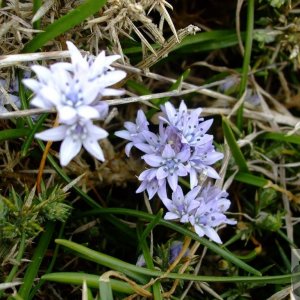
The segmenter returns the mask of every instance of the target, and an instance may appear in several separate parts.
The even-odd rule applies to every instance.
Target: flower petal
[[[209,237],[209,238],[217,243],[222,244],[222,242],[219,236],[216,231],[212,228],[208,226],[204,226],[203,228],[205,235]]]
[[[130,156],[130,152],[132,148],[134,145],[131,141],[130,143],[128,143],[125,147],[125,152],[128,158]]]
[[[99,144],[96,140],[92,138],[89,138],[83,141],[83,147],[92,155],[96,158],[101,161],[105,161],[104,154],[103,156],[103,152]]]
[[[189,172],[190,174],[190,188],[192,189],[197,186],[198,182],[198,178],[196,170],[193,168],[191,168]]]
[[[171,146],[172,145],[167,144],[164,149],[162,153],[162,157],[165,158],[173,158],[175,157],[175,153]]]
[[[64,139],[66,135],[66,133],[68,126],[64,125],[62,125],[55,128],[52,128],[39,133],[35,134],[35,138],[37,138],[46,141],[59,141]]]
[[[126,90],[118,89],[120,90],[116,89],[110,88],[105,88],[101,93],[102,96],[119,96],[124,95],[125,91]]]
[[[205,134],[209,129],[212,125],[213,121],[213,119],[208,119],[210,120],[207,120],[203,122],[200,123],[198,128],[199,132],[200,130],[202,134]]]
[[[67,136],[63,141],[60,148],[60,162],[62,166],[66,166],[80,151],[82,144],[80,140],[75,140],[71,137]]]
[[[94,107],[86,105],[84,105],[77,108],[77,112],[80,118],[81,117],[87,119],[96,119],[100,117],[98,110],[97,111]]]
[[[161,164],[163,161],[163,159],[159,156],[152,154],[145,154],[147,155],[143,155],[142,158],[147,164],[153,167],[157,167],[161,166]]]
[[[162,179],[166,178],[169,174],[168,170],[166,168],[162,167],[159,167],[156,173],[157,180],[158,178],[159,180]]]
[[[61,103],[61,94],[54,88],[50,86],[43,86],[40,90],[38,94],[39,95],[40,95],[48,101],[54,104],[55,105],[60,105]]]
[[[36,73],[36,74],[39,80],[45,83],[52,77],[52,75],[51,71],[47,68],[39,65],[35,65],[30,68]]]
[[[110,86],[120,81],[126,77],[126,72],[119,70],[115,71],[112,71],[108,72],[104,75],[99,78],[99,83],[101,87],[105,87]]]
[[[58,109],[59,120],[61,123],[70,124],[70,125],[74,123],[76,121],[77,117],[77,113],[75,109],[73,107],[69,106],[59,106]]]
[[[75,67],[75,70],[78,71],[81,69],[88,69],[88,63],[86,59],[82,57],[82,56],[79,50],[78,49],[72,42],[68,41],[66,42],[69,51],[71,55],[71,59],[72,63]]]
[[[174,173],[173,175],[169,175],[167,178],[169,184],[172,190],[175,191],[177,189],[178,183],[178,178],[177,174]]]
[[[94,140],[98,140],[106,138],[108,136],[108,132],[105,130],[97,126],[93,125],[93,124],[90,120],[86,123],[86,127],[88,131],[88,135],[94,139]]]
[[[39,90],[41,85],[37,80],[33,79],[23,79],[22,82],[24,85],[33,91],[36,92]]]
[[[30,102],[31,105],[41,108],[44,108],[49,109],[54,107],[54,104],[51,102],[38,96],[35,96]]]
[[[175,220],[180,218],[181,217],[176,214],[172,212],[167,212],[165,216],[164,217],[165,220]]]

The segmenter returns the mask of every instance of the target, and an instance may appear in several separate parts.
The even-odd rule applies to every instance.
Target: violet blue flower
[[[144,131],[148,132],[148,126],[149,124],[143,111],[139,110],[137,114],[136,123],[130,122],[129,121],[124,123],[124,127],[128,130],[123,130],[115,132],[115,135],[119,137],[127,140],[130,141],[126,146],[125,148],[125,152],[128,157],[133,146],[136,146],[136,144],[143,144],[145,140],[145,138],[143,134]]]
[[[97,126],[93,125],[92,121],[88,120],[79,120],[75,123],[70,125],[64,124],[54,128],[49,129],[39,133],[35,134],[35,137],[41,139],[45,141],[63,141],[60,148],[60,162],[62,166],[66,166],[79,152],[82,146],[92,155],[100,161],[105,161],[104,157],[103,152],[98,142],[98,140],[106,138],[108,134],[105,130]]]
[[[196,233],[201,237],[205,235],[214,241],[218,243],[222,243],[222,242],[215,228],[223,224],[228,224],[232,225],[237,224],[235,220],[228,219],[224,213],[228,210],[231,202],[226,197],[229,195],[225,192],[216,187],[212,186],[204,187],[197,198],[199,202],[199,206],[195,211],[194,209],[190,212],[189,221],[194,228]]]
[[[147,190],[148,196],[150,201],[157,192],[158,194],[161,199],[166,198],[167,198],[166,189],[166,182],[164,179],[158,180],[156,177],[156,170],[154,169],[147,169],[140,174],[139,179],[142,183],[136,191],[136,193],[140,193],[146,190]]]
[[[204,173],[207,176],[216,179],[220,177],[211,165],[223,158],[223,154],[216,151],[213,145],[213,136],[207,133],[212,124],[212,120],[204,121],[199,115],[203,109],[199,108],[188,112],[186,105],[182,100],[178,111],[169,101],[160,107],[164,114],[160,117],[158,134],[150,131],[148,127],[148,123],[142,110],[138,112],[136,123],[129,122],[125,122],[125,130],[117,131],[116,135],[129,141],[124,150],[128,156],[133,146],[146,154],[141,157],[146,163],[149,168],[138,177],[142,182],[137,192],[147,190],[150,199],[159,190],[161,194],[161,182],[167,182],[174,192],[178,185],[178,178],[190,175],[191,190],[198,184],[198,176]],[[145,175],[149,173],[151,169],[151,178]]]
[[[178,185],[178,176],[182,177],[187,175],[188,173],[184,164],[188,160],[190,156],[190,151],[189,147],[185,147],[180,153],[176,153],[168,143],[164,149],[161,155],[151,154],[147,154],[142,157],[149,166],[153,167],[156,172],[155,176],[159,180],[167,180],[172,190],[175,191]]]
[[[171,244],[170,248],[169,259],[169,264],[173,263],[178,256],[181,251],[183,246],[183,242],[181,241],[173,241]],[[183,256],[183,257],[187,257],[189,254],[189,249],[188,249]]]
[[[215,169],[210,166],[219,160],[223,159],[224,156],[223,153],[215,151],[214,146],[210,143],[205,144],[201,147],[197,147],[194,151],[189,160],[187,165],[187,169],[190,175],[190,182],[191,188],[195,187],[198,183],[198,175],[204,174],[205,176],[216,179],[220,178],[218,174]]]
[[[189,217],[191,212],[195,211],[199,206],[199,201],[195,200],[195,199],[199,193],[200,189],[199,185],[193,189],[185,195],[184,195],[182,190],[180,186],[178,186],[176,190],[172,193],[172,200],[165,198],[162,199],[162,201],[168,210],[168,211],[165,216],[164,219],[169,220],[175,220],[179,219],[181,223],[185,223],[189,222]]]

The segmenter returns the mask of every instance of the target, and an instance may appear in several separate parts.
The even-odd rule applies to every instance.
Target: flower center
[[[178,164],[178,159],[169,158],[167,159],[163,162],[164,164],[164,169],[165,171],[170,173],[170,175],[173,175],[175,171],[177,171],[179,169]]]
[[[81,140],[85,140],[88,134],[87,131],[86,127],[79,123],[73,125],[68,129],[67,134],[68,135],[70,135],[74,141]]]

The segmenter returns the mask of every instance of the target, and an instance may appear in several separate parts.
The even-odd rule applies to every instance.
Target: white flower
[[[37,75],[37,80],[33,79],[26,79],[22,82],[34,92],[35,96],[30,103],[33,105],[42,108],[49,108],[56,107],[59,115],[59,122],[67,124],[73,124],[78,118],[89,119],[101,119],[105,118],[108,112],[108,104],[99,100],[104,96],[114,96],[123,94],[122,90],[106,88],[120,81],[126,76],[125,72],[120,70],[114,71],[110,64],[121,56],[115,55],[106,57],[104,51],[99,54],[95,59],[82,56],[77,48],[71,42],[67,42],[68,47],[71,54],[71,63],[56,63],[51,65],[50,69],[37,65],[33,66],[32,69]]]
[[[49,129],[35,135],[35,137],[46,141],[59,141],[63,140],[60,149],[60,162],[62,166],[66,166],[79,152],[82,146],[92,155],[101,161],[105,161],[104,157],[103,152],[98,142],[98,140],[106,138],[108,134],[105,130],[93,125],[92,121],[81,119],[74,123],[70,125],[64,124],[59,126],[55,128]]]

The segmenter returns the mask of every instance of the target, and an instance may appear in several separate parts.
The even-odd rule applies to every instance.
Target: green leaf
[[[159,225],[172,229],[180,233],[184,236],[189,236],[194,240],[198,241],[203,245],[212,251],[221,256],[232,263],[248,272],[256,275],[260,275],[260,272],[242,261],[236,258],[236,256],[230,252],[224,249],[220,246],[212,242],[205,238],[201,238],[195,233],[189,230],[178,224],[161,219],[159,222]],[[80,214],[81,217],[86,216],[102,214],[106,211],[113,214],[118,214],[134,216],[149,221],[153,220],[156,216],[143,212],[129,209],[115,208],[104,208],[101,210],[97,209],[85,212]]]
[[[67,272],[62,272],[58,273],[52,273],[44,275],[43,275],[41,279],[44,280],[62,283],[81,285],[84,280],[86,280],[88,287],[93,288],[99,288],[99,276],[90,274],[75,272],[77,273]],[[111,285],[112,290],[118,292],[126,294],[130,294],[134,293],[134,291],[129,284],[122,281],[117,280],[113,279],[110,279]]]
[[[113,300],[113,295],[111,283],[110,278],[106,278],[105,274],[102,276],[100,276],[99,281],[99,286],[100,298],[102,299],[109,300]]]
[[[263,177],[256,176],[248,173],[242,172],[238,172],[235,176],[235,178],[234,179],[240,182],[241,182],[258,187],[264,188],[265,187],[271,182]]]
[[[48,114],[44,114],[42,115],[41,115],[36,123],[30,131],[30,133],[21,148],[21,157],[25,157],[27,154],[30,146],[34,138],[35,133],[37,132],[42,125],[46,118],[47,118]]]
[[[160,209],[160,210],[155,217],[147,226],[146,228],[141,235],[139,239],[139,241],[140,243],[145,241],[147,237],[154,228],[156,226],[159,224],[159,221],[162,217],[163,213],[163,209]]]
[[[238,41],[236,33],[234,30],[215,30],[207,32],[201,32],[194,35],[190,35],[184,38],[184,40],[177,46],[175,48],[173,52],[176,53],[185,54],[196,53],[206,51],[210,51],[218,49],[230,47],[238,44]]]
[[[254,10],[255,6],[254,4],[255,0],[248,0],[247,13],[247,22],[246,35],[244,51],[243,63],[239,93],[239,98],[240,96],[241,98],[244,93],[248,83],[248,79],[250,67],[250,63],[252,48],[253,35],[254,23]],[[242,131],[243,125],[243,107],[244,107],[243,103],[242,103],[237,112],[237,127],[238,127],[240,131]]]
[[[185,54],[196,53],[224,48],[239,44],[235,30],[211,30],[213,31],[196,33],[195,35],[190,35],[184,38],[179,44],[175,46],[173,51],[170,54],[171,57],[177,54]],[[130,43],[133,45],[123,49],[124,54],[129,55],[142,53],[142,49],[139,43],[134,43],[136,44]],[[155,49],[159,49],[159,45],[155,44],[150,45]],[[242,38],[244,37],[244,33],[242,33]]]
[[[29,294],[33,286],[34,279],[36,278],[40,267],[40,265],[45,255],[47,249],[52,238],[52,236],[54,232],[55,226],[53,222],[48,222],[46,225],[45,230],[42,235],[37,246],[31,259],[31,261],[27,268],[23,279],[23,283],[19,291],[19,295],[24,299],[28,299]]]
[[[31,130],[28,128],[23,128],[19,129],[11,129],[1,130],[0,133],[0,141],[4,140],[20,138],[21,137],[28,136],[30,134]]]
[[[229,146],[236,163],[239,168],[240,171],[248,172],[248,167],[245,159],[238,145],[231,128],[227,118],[223,116],[222,120],[222,124],[225,137],[227,142]]]
[[[300,273],[296,273],[287,275],[265,276],[200,276],[189,274],[167,273],[155,270],[151,270],[133,265],[116,258],[107,255],[90,249],[86,247],[67,240],[56,240],[57,243],[78,252],[78,253],[83,254],[90,260],[94,261],[98,263],[102,264],[103,258],[102,256],[106,256],[112,264],[116,267],[120,268],[124,268],[123,271],[130,269],[135,272],[153,277],[161,277],[165,278],[185,280],[192,281],[215,282],[240,282],[240,283],[244,282],[266,284],[270,284],[289,283],[292,278],[299,278]],[[48,278],[52,274],[48,274],[42,279]]]
[[[69,241],[60,239],[56,239],[55,242],[60,245],[62,245],[70,249],[83,255],[87,259],[94,262],[105,266],[110,268],[121,272],[129,276],[142,283],[147,283],[146,276],[140,275],[144,273],[139,271],[140,267],[130,264],[119,259],[115,258],[103,253],[92,250],[86,247],[76,243]],[[144,274],[147,275],[149,274]]]
[[[274,132],[269,132],[271,133],[266,133],[259,136],[259,139],[270,139],[272,140],[284,142],[291,143],[295,144],[300,145],[300,136],[298,135],[286,135],[282,133]]]
[[[274,284],[280,284],[291,283],[291,278],[299,278],[300,273],[289,274],[287,275],[265,276],[202,276],[198,276],[190,274],[180,274],[170,273],[164,278],[169,278],[195,281],[212,282],[230,282],[247,283]],[[83,280],[86,280],[88,286],[92,288],[98,288],[100,276],[96,275],[89,274],[83,273],[64,272],[60,273],[53,273],[42,276],[42,279],[55,282],[75,284],[82,285]],[[111,279],[112,289],[123,293],[130,294],[134,293],[134,290],[126,283],[122,282],[118,280]]]
[[[55,21],[46,28],[44,32],[38,34],[29,42],[25,46],[23,50],[24,53],[34,52],[43,46],[44,44],[58,36],[73,28],[80,23],[90,16],[96,13],[106,2],[106,0],[86,0],[85,2],[65,15],[59,19]]]

